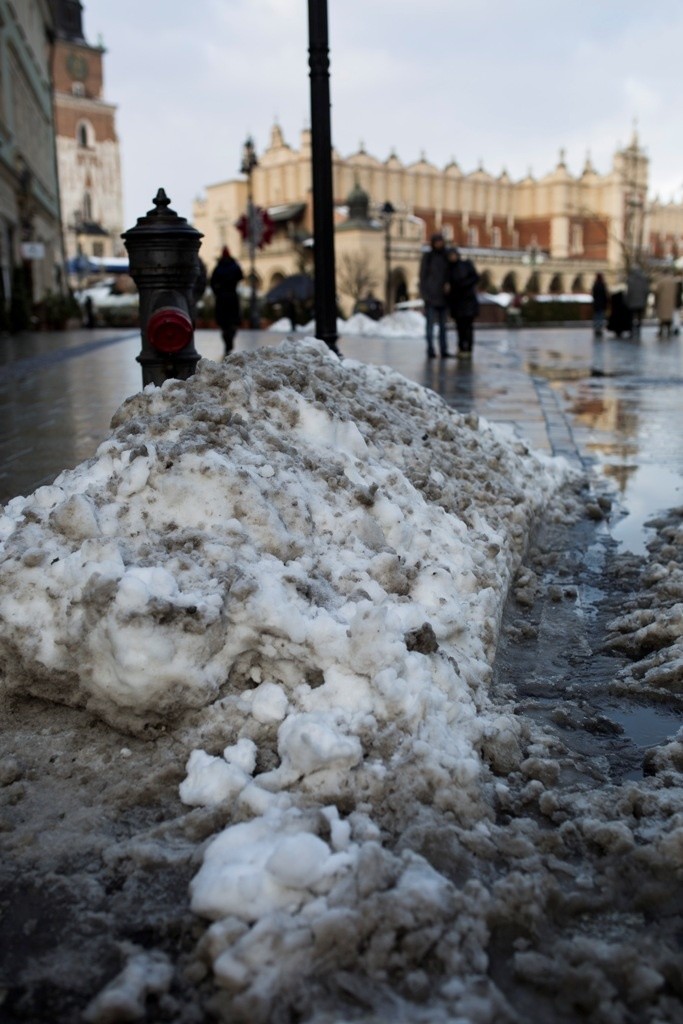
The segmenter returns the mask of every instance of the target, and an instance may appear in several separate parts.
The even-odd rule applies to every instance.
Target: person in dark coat
[[[471,260],[461,258],[459,251],[454,248],[448,254],[447,295],[449,310],[456,325],[458,340],[458,353],[466,357],[471,356],[474,340],[474,322],[480,308],[475,285],[480,281],[480,276]]]
[[[597,272],[592,288],[593,310],[593,323],[594,333],[596,337],[601,337],[603,332],[608,301],[608,293],[603,274]]]
[[[632,320],[631,335],[636,337],[640,335],[640,330],[650,290],[647,276],[639,265],[634,265],[628,273],[625,301],[627,306],[631,312]]]
[[[426,338],[428,358],[435,358],[435,352],[433,342],[434,324],[438,323],[440,356],[448,359],[446,335],[447,301],[446,294],[446,283],[448,268],[448,261],[443,234],[437,232],[431,236],[431,248],[424,253],[421,260],[419,277],[420,295],[424,302],[426,321]]]
[[[607,324],[607,329],[615,334],[617,338],[621,338],[622,334],[631,331],[632,327],[632,314],[625,301],[625,291],[623,286],[614,291],[611,295],[610,302],[610,312]]]
[[[237,286],[243,278],[243,272],[239,264],[231,255],[227,247],[224,247],[220,258],[211,276],[210,285],[215,297],[215,313],[216,321],[221,330],[225,348],[226,355],[232,351],[234,339],[240,320],[239,298],[237,292]]]
[[[89,329],[95,328],[96,324],[94,304],[91,296],[87,296],[84,303],[84,326]]]

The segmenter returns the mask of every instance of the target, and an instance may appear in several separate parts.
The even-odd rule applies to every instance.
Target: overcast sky
[[[547,173],[556,164],[560,147],[565,147],[570,171],[579,174],[589,150],[598,171],[608,171],[615,148],[630,141],[634,120],[650,158],[650,185],[665,198],[683,198],[683,137],[680,126],[683,68],[683,2],[677,0],[408,0],[329,0],[333,144],[344,156],[356,152],[362,140],[366,150],[384,161],[393,147],[406,164],[422,154],[441,167],[454,156],[465,173],[481,162],[494,175],[505,167],[513,178]],[[105,98],[118,105],[117,123],[122,149],[126,227],[149,208],[157,187],[164,186],[178,212],[191,218],[192,202],[207,184],[237,176],[243,140],[251,133],[260,152],[266,147],[273,120],[278,119],[287,141],[296,147],[310,116],[307,0],[84,0],[84,26],[89,43],[105,43]]]

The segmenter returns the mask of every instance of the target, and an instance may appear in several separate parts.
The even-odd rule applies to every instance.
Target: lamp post
[[[249,321],[251,329],[258,329],[259,325],[257,310],[255,260],[256,238],[255,209],[253,201],[252,182],[252,171],[258,164],[253,140],[250,135],[244,143],[240,170],[247,176],[247,216],[248,232],[247,236],[250,266],[250,292]]]
[[[543,263],[545,258],[540,251],[536,242],[532,242],[527,248],[527,252],[522,258],[522,262],[531,267],[531,276],[529,280],[535,287],[536,284],[536,269],[537,265]],[[540,282],[538,282],[539,290],[540,292]]]
[[[327,0],[308,0],[310,91],[313,201],[316,336],[325,342],[331,350],[337,354],[336,297],[332,178]]]
[[[385,231],[385,309],[386,313],[391,313],[393,305],[391,293],[391,273],[390,250],[390,230],[392,219],[395,209],[391,202],[385,201],[380,211]]]

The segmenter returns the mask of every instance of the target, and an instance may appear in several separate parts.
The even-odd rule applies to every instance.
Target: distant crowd
[[[593,326],[596,337],[602,337],[605,328],[620,338],[624,335],[635,338],[639,336],[643,320],[649,307],[650,297],[654,296],[654,313],[658,322],[658,337],[664,338],[680,332],[680,310],[683,303],[683,279],[673,273],[665,273],[652,283],[642,267],[636,264],[629,269],[625,281],[609,294],[604,277],[601,273],[597,274],[592,288],[593,308]]]

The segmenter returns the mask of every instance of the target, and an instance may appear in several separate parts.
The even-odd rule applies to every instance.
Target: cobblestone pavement
[[[341,337],[339,346],[346,357],[388,366],[435,390],[460,411],[472,410],[524,438],[541,451],[563,455],[577,465],[594,463],[612,478],[626,505],[634,540],[647,514],[683,501],[683,339],[658,340],[654,327],[645,327],[641,340],[594,339],[590,327],[504,330],[496,327],[478,330],[473,361],[426,359],[423,340]],[[141,345],[137,330],[98,329],[28,334],[0,339],[0,503],[30,491],[91,455],[108,432],[110,418],[123,400],[141,388],[141,370],[135,359]],[[282,333],[242,331],[237,335],[237,351],[281,343]],[[222,344],[217,331],[200,331],[196,337],[197,350],[207,358],[221,358]]]

